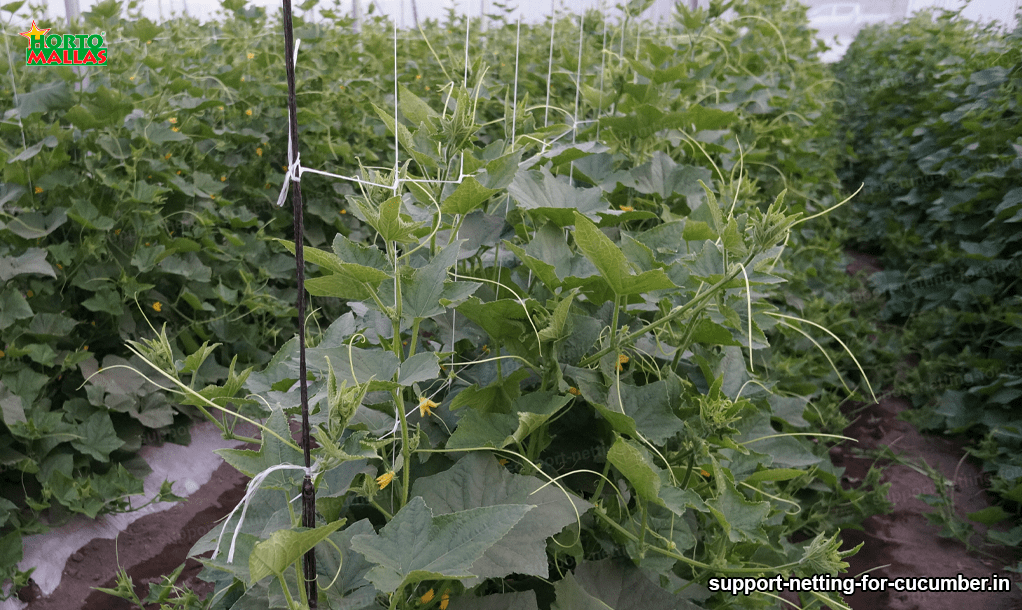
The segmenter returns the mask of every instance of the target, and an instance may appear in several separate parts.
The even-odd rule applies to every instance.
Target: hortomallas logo
[[[107,49],[104,45],[104,33],[91,35],[49,34],[50,28],[39,29],[33,19],[31,30],[19,33],[30,40],[30,45],[26,52],[26,65],[104,65],[107,61]]]

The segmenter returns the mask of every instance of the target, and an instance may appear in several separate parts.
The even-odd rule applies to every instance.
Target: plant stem
[[[592,497],[594,501],[598,501],[609,474],[611,464],[609,460],[605,460],[605,466],[603,472],[596,489]]]
[[[615,293],[614,303],[614,307],[610,332],[610,345],[616,352],[618,347],[617,338],[620,304],[620,297]]]
[[[740,268],[726,275],[716,283],[704,294],[695,298],[662,318],[654,321],[640,329],[626,335],[619,340],[618,344],[627,344],[648,332],[664,325],[680,317],[705,301],[719,289],[735,278],[740,272]],[[582,360],[578,366],[583,367],[597,361],[605,355],[615,350],[615,346],[611,345]]]
[[[707,570],[714,573],[725,574],[760,574],[770,572],[779,572],[785,569],[798,566],[800,562],[794,562],[777,566],[750,568],[718,568],[705,563],[694,560],[680,554],[651,544],[648,548],[660,554],[695,567]],[[597,507],[593,512],[609,525],[634,542],[639,543],[639,538],[619,524]]]
[[[413,322],[412,333],[411,337],[409,341],[409,346],[408,357],[410,358],[415,355],[419,333],[421,318],[415,318]]]
[[[398,509],[404,507],[408,500],[410,481],[410,474],[411,454],[409,440],[408,425],[404,407],[403,391],[401,387],[393,391],[396,405],[400,420],[401,433],[402,437],[402,446],[401,450],[403,459],[402,478],[402,495],[400,504]]]
[[[370,500],[370,504],[384,515],[389,522],[394,516],[385,509],[374,499]]]
[[[238,440],[243,442],[248,443],[259,445],[262,441],[259,439],[237,435],[232,432],[226,432],[221,436],[225,440]]]

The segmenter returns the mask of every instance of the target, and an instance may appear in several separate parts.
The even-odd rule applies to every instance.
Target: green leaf
[[[782,469],[768,469],[755,472],[745,478],[744,482],[750,485],[762,481],[770,481],[772,482],[790,480],[806,473],[802,470],[780,468]]]
[[[78,323],[77,321],[60,314],[44,313],[39,313],[34,316],[28,327],[28,332],[33,334],[54,337],[63,337],[68,336],[73,329]]]
[[[320,266],[332,274],[306,280],[306,290],[314,296],[326,296],[354,300],[367,300],[372,296],[367,287],[376,288],[382,282],[392,276],[388,273],[378,268],[357,263],[345,262],[337,255],[307,246],[302,249],[305,261]],[[277,239],[292,255],[296,254],[294,242]],[[338,240],[335,238],[334,247],[338,248]],[[354,249],[345,251],[351,253],[358,251]]]
[[[383,121],[391,135],[397,132],[399,142],[401,145],[422,168],[427,171],[434,170],[437,166],[437,162],[427,154],[423,153],[422,150],[428,150],[424,147],[417,145],[414,137],[407,127],[400,123],[395,124],[393,112],[384,111],[373,103],[373,107],[378,117]]]
[[[263,432],[259,451],[231,449],[222,449],[214,450],[229,464],[247,476],[252,477],[266,469],[280,464],[305,464],[302,452],[284,443],[274,435]],[[291,439],[291,432],[285,415],[282,410],[274,410],[264,425],[285,439]],[[263,487],[290,489],[289,479],[300,478],[297,471],[277,471],[266,477]]]
[[[91,298],[82,301],[82,305],[87,309],[94,312],[105,312],[115,316],[119,316],[124,313],[123,303],[120,294],[114,290],[109,288],[104,288],[97,292]]]
[[[338,382],[346,381],[349,387],[374,380],[370,383],[370,391],[391,388],[390,383],[399,369],[399,361],[397,355],[390,350],[350,348],[343,346],[334,348],[314,348],[307,351],[309,369],[325,371],[329,369],[325,358],[329,357],[337,376]],[[298,378],[298,362],[296,358],[288,362],[292,380]]]
[[[557,394],[553,392],[533,392],[515,399],[511,406],[512,413],[487,412],[474,410],[465,415],[458,423],[458,427],[449,439],[446,446],[451,449],[488,446],[495,448],[502,448],[514,442],[521,442],[537,429],[543,425],[570,401],[570,397]],[[468,388],[458,395],[471,392],[474,388]],[[452,404],[452,409],[457,408]]]
[[[421,497],[413,497],[377,535],[363,535],[352,537],[351,547],[376,565],[366,576],[381,592],[392,593],[404,585],[435,579],[459,579],[473,577],[472,567],[486,551],[508,533],[534,507],[530,505],[508,504],[478,508],[435,516]]]
[[[408,387],[416,383],[420,383],[434,379],[440,374],[439,363],[439,359],[436,352],[422,352],[414,355],[405,360],[400,366],[398,376],[398,384]]]
[[[699,182],[705,192],[707,199],[707,208],[711,215],[714,225],[715,230],[717,235],[721,235],[724,231],[725,227],[721,210],[716,198],[712,191],[706,185],[701,179]]]
[[[615,244],[587,218],[575,212],[575,241],[587,259],[594,264],[616,295],[621,296],[677,287],[660,268],[635,275],[622,250]]]
[[[727,534],[731,542],[753,541],[763,543],[767,543],[762,527],[771,511],[770,502],[749,502],[726,477],[722,481],[718,475],[717,486],[722,490],[717,497],[705,502],[711,512]]]
[[[16,566],[23,559],[23,553],[22,536],[21,531],[14,530],[0,538],[0,566]]]
[[[607,459],[632,485],[637,495],[648,501],[653,501],[659,503],[659,494],[661,482],[657,467],[653,465],[646,450],[635,443],[619,437],[608,452]]]
[[[373,565],[365,560],[362,555],[352,550],[351,539],[356,536],[376,534],[369,519],[362,519],[343,529],[328,535],[328,541],[335,543],[340,550],[340,556],[331,546],[329,550],[324,547],[325,552],[317,553],[317,570],[321,578],[326,578],[325,582],[331,582],[337,573],[336,591],[344,594],[346,603],[355,598],[360,590],[376,592],[365,577]],[[375,602],[375,594],[369,596],[370,602]],[[353,606],[350,610],[360,610],[360,606]]]
[[[96,412],[80,425],[79,430],[82,438],[71,442],[73,447],[101,462],[108,462],[110,452],[121,447],[125,443],[118,436],[109,415],[104,412]]]
[[[203,263],[201,259],[193,252],[188,252],[179,254],[172,254],[162,259],[158,265],[164,272],[182,276],[188,280],[193,282],[208,283],[212,275],[212,269]]]
[[[525,321],[529,313],[538,309],[538,303],[530,299],[525,301],[524,305],[513,299],[503,299],[495,301],[483,302],[475,296],[456,307],[456,311],[463,314],[478,325],[492,337],[500,342],[506,339],[517,340],[527,331],[532,333],[531,326]]]
[[[551,606],[551,610],[616,610],[590,594],[580,586],[573,574],[569,572],[564,578],[554,583],[554,590],[556,594],[556,599]]]
[[[540,171],[523,171],[518,173],[508,188],[508,192],[517,202],[521,209],[534,212],[536,216],[547,218],[562,228],[574,224],[573,214],[580,213],[594,219],[598,218],[597,212],[609,210],[609,201],[602,197],[602,190],[598,188],[583,189],[574,187],[552,175],[544,166]]]
[[[448,271],[456,264],[461,242],[457,241],[444,247],[430,262],[414,271],[411,278],[402,284],[402,316],[409,322],[417,318],[424,319],[442,314],[446,308],[441,302],[446,288],[451,287],[452,283],[447,281]]]
[[[458,421],[458,425],[454,432],[447,441],[446,445],[447,449],[462,449],[476,447],[484,447],[501,448],[513,442],[513,434],[518,424],[518,419],[514,414],[495,412],[484,412],[472,409],[468,412]],[[470,388],[460,393],[459,397],[467,392],[471,393],[474,389]]]
[[[41,248],[29,248],[22,254],[16,257],[0,257],[0,282],[6,282],[19,275],[30,274],[46,275],[53,278],[57,277],[52,267],[46,260],[47,251]]]
[[[555,267],[526,253],[526,250],[517,245],[504,240],[503,244],[509,248],[539,279],[548,289],[552,292],[561,287],[562,283],[557,276]]]
[[[658,194],[665,199],[674,193],[677,176],[674,170],[679,166],[669,156],[660,151],[655,151],[651,161],[631,169],[629,173],[635,180],[635,189],[639,192],[645,194]]]
[[[389,199],[382,203],[378,209],[374,209],[372,205],[360,200],[356,203],[368,223],[379,233],[381,238],[386,241],[395,241],[399,243],[413,243],[417,240],[412,233],[423,224],[419,222],[408,222],[401,218],[401,209],[402,201],[400,195]]]
[[[249,586],[270,575],[282,576],[284,570],[297,561],[309,550],[344,524],[346,520],[342,519],[314,529],[291,530],[287,529],[275,531],[269,539],[255,544],[249,557]]]
[[[48,235],[68,221],[65,208],[56,208],[49,214],[45,216],[37,212],[28,212],[20,214],[6,224],[0,223],[0,229],[6,229],[19,236],[26,239],[37,239]],[[52,268],[48,273],[52,273]]]
[[[334,238],[332,246],[333,251],[341,261],[384,271],[389,271],[391,266],[387,259],[384,251],[377,247],[369,244],[363,244],[352,241],[339,232]],[[294,254],[293,242],[283,242],[283,244]]]
[[[0,292],[0,330],[8,328],[17,320],[32,317],[33,311],[21,293],[14,289],[13,286],[9,286],[2,292]]]
[[[427,121],[431,118],[438,117],[438,113],[434,110],[423,100],[411,92],[403,85],[398,85],[398,99],[400,112],[415,125],[419,125]]]
[[[648,610],[654,608],[661,610],[700,610],[699,606],[670,593],[647,578],[641,569],[630,562],[619,559],[606,559],[599,561],[586,561],[579,564],[574,573],[578,585],[591,596],[605,603],[615,610]]]
[[[566,331],[571,331],[567,327],[568,315],[573,301],[578,292],[578,288],[570,291],[567,295],[563,295],[550,318],[550,322],[546,328],[540,330],[539,336],[542,341],[554,341],[561,338],[565,335]]]
[[[1006,512],[999,506],[990,506],[984,509],[970,513],[966,516],[971,520],[989,526],[997,523],[1011,516],[1011,514]]]
[[[0,413],[3,423],[9,427],[18,422],[26,423],[27,420],[22,400],[19,396],[12,394],[0,381]]]
[[[45,84],[37,85],[30,93],[23,93],[18,96],[18,103],[16,113],[18,117],[24,119],[33,114],[69,108],[74,104],[74,99],[67,82],[59,80]]]
[[[135,184],[132,195],[132,199],[137,202],[145,204],[151,204],[157,202],[161,194],[171,190],[158,185],[153,185],[148,183],[144,180],[138,180]]]
[[[311,296],[322,297],[330,297],[348,301],[364,301],[372,298],[369,289],[358,283],[353,282],[343,274],[334,273],[324,276],[305,279],[305,289]]]
[[[441,204],[441,212],[445,214],[458,214],[465,215],[476,209],[499,190],[483,187],[476,178],[469,176],[464,179],[450,195],[445,198]]]
[[[823,460],[806,447],[798,437],[786,436],[777,436],[778,432],[770,425],[770,416],[762,411],[744,417],[737,425],[739,432],[734,438],[735,442],[746,444],[748,448],[758,452],[770,455],[774,465],[790,468],[804,468],[818,464]],[[762,440],[754,440],[770,436],[776,437]]]
[[[609,408],[618,413],[622,413],[630,418],[634,423],[635,429],[649,440],[656,443],[663,443],[685,429],[684,422],[674,414],[673,408],[680,403],[680,386],[661,380],[641,386],[636,386],[615,381],[608,394],[607,400]]]
[[[504,537],[488,548],[472,566],[471,572],[478,577],[502,577],[512,573],[549,577],[549,563],[546,552],[546,540],[576,520],[576,509],[580,516],[591,508],[591,504],[571,494],[566,495],[556,487],[548,486],[540,491],[543,483],[536,478],[512,474],[491,455],[483,452],[467,454],[451,468],[439,474],[418,479],[414,484],[412,494],[421,497],[437,516],[484,507],[497,507],[511,505],[532,505],[533,507]]]
[[[530,590],[520,592],[491,595],[480,597],[466,595],[451,598],[448,610],[539,610],[535,591]]]
[[[103,125],[103,122],[99,120],[87,109],[80,105],[75,105],[65,113],[64,118],[74,126],[83,131]]]

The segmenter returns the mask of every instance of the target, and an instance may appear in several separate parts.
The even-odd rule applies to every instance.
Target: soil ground
[[[845,485],[854,486],[864,479],[869,468],[875,463],[883,469],[882,483],[891,483],[888,499],[893,505],[893,512],[868,518],[861,531],[843,530],[842,537],[848,548],[865,542],[858,554],[848,559],[850,577],[868,572],[875,577],[963,576],[988,578],[995,573],[1013,580],[1010,593],[979,592],[959,593],[897,592],[893,591],[859,592],[845,598],[854,610],[880,609],[899,610],[957,610],[963,608],[990,610],[1022,610],[1022,590],[1018,588],[1019,575],[1004,571],[1003,567],[1013,563],[1013,551],[1004,547],[984,548],[988,556],[969,551],[959,540],[938,537],[939,528],[923,515],[936,511],[917,497],[921,494],[936,494],[935,484],[932,479],[909,466],[861,456],[871,450],[888,448],[907,462],[917,464],[925,462],[943,474],[944,478],[954,483],[954,508],[960,517],[990,506],[993,499],[986,491],[989,482],[974,461],[961,459],[965,454],[961,441],[932,435],[923,435],[912,425],[898,418],[899,413],[912,408],[908,400],[886,395],[875,405],[849,405],[847,413],[853,421],[843,434],[859,441],[834,448],[831,453],[835,465],[846,468]],[[853,275],[863,270],[868,274],[880,269],[875,257],[849,252],[853,261],[846,270]],[[981,533],[986,529],[976,524]]]
[[[960,541],[937,537],[938,528],[923,516],[934,510],[915,496],[935,492],[933,481],[906,465],[885,464],[883,481],[892,483],[888,497],[894,507],[893,513],[868,518],[861,531],[844,530],[846,549],[865,541],[864,549],[850,559],[849,577],[869,571],[874,577],[952,576],[989,577],[993,572],[1019,581],[1018,575],[1001,570],[1012,562],[1011,549],[990,549],[991,557],[969,552]],[[210,480],[183,502],[166,511],[142,517],[120,534],[117,544],[120,564],[135,581],[140,598],[145,596],[148,583],[159,581],[162,574],[169,574],[183,562],[191,545],[234,507],[243,495],[247,478],[222,462]],[[961,444],[948,439],[920,434],[912,425],[897,418],[900,412],[910,407],[906,400],[888,396],[877,404],[853,407],[855,420],[844,433],[859,440],[854,450],[847,444],[832,450],[835,464],[846,468],[845,483],[852,487],[862,480],[874,459],[861,456],[861,451],[888,447],[912,462],[925,461],[955,483],[955,508],[960,516],[990,506],[983,475],[975,464],[960,459],[964,453]],[[48,596],[35,598],[24,610],[118,610],[132,608],[131,604],[93,590],[92,587],[114,587],[117,564],[113,539],[97,538],[77,550],[67,561],[59,587]],[[963,607],[978,610],[1022,610],[1022,593],[1013,582],[1011,592],[929,593],[860,592],[846,598],[853,610],[957,610]],[[194,560],[190,560],[179,582],[205,596],[212,586],[196,578],[201,566]],[[876,268],[876,263],[867,256],[857,255],[848,272]]]

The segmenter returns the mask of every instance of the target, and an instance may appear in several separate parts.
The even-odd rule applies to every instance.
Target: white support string
[[[245,494],[240,503],[229,513],[221,529],[212,557],[214,559],[218,556],[222,539],[230,521],[240,507],[241,513],[232,537],[227,559],[227,563],[232,563],[236,546],[236,540],[241,531],[249,504],[258,489],[268,476],[276,471],[285,470],[301,470],[303,474],[312,478],[318,474],[320,464],[318,461],[308,468],[288,463],[275,465],[257,474],[250,480]],[[300,495],[292,499],[292,502],[300,497]]]
[[[290,131],[288,129],[288,140],[287,149],[289,164],[283,180],[283,184],[276,203],[278,207],[282,207],[286,199],[289,186],[292,181],[296,182],[300,182],[301,174],[303,169],[300,163],[300,152],[293,156],[293,144]],[[301,40],[296,38],[294,52],[292,60],[295,73],[297,73],[297,64],[298,52]],[[295,159],[291,162],[292,157]]]
[[[574,103],[572,135],[572,144],[576,144],[576,137],[578,122],[578,115],[579,99],[581,83],[581,68],[584,28],[584,13],[580,17],[579,40],[578,55],[575,84],[576,88]],[[569,184],[571,184],[573,177],[574,162],[572,159],[569,169]]]
[[[607,21],[605,17],[603,20],[603,30],[601,54],[600,85],[599,106],[597,112],[596,142],[599,140],[600,129],[602,125],[598,119],[602,115],[602,111],[605,71],[606,57]],[[601,0],[601,12],[605,12],[605,0]]]
[[[394,177],[392,184],[383,184],[357,177],[301,166],[300,151],[287,168],[277,205],[281,206],[286,198],[291,181],[300,182],[302,174],[310,173],[355,184],[392,190],[396,195],[402,183],[412,183],[430,185],[460,185],[466,178],[476,176],[478,172],[466,174],[464,170],[464,154],[462,155],[458,178],[454,180],[402,178],[397,172],[400,167],[399,154],[400,141],[397,128],[399,119],[398,56],[398,39],[412,39],[398,36],[396,21],[393,28],[394,104],[394,140],[395,154]],[[594,119],[580,121],[578,115],[581,85],[581,62],[584,45],[584,17],[580,17],[579,48],[575,76],[576,86],[574,108],[571,114],[571,127],[556,137],[542,141],[539,152],[520,163],[520,167],[530,167],[559,141],[570,133],[575,144],[579,126],[594,122],[598,123],[603,111],[602,102],[606,53],[601,52],[600,106]],[[511,135],[508,150],[513,149],[517,138],[517,109],[520,60],[521,15],[519,13],[516,30],[515,60],[512,99]],[[556,9],[552,5],[550,46],[548,61],[548,73],[544,125],[549,126],[549,120],[553,48],[556,25]],[[467,88],[470,36],[470,20],[466,24],[463,86]],[[455,311],[452,323],[451,348],[455,344],[457,319]],[[605,20],[602,45],[602,52],[607,49],[607,24]],[[301,41],[296,39],[295,53],[292,60],[297,70],[298,47]],[[288,158],[295,154],[289,133],[288,144]],[[506,214],[510,209],[510,194],[506,199]]]
[[[464,86],[467,90],[467,80],[469,61],[469,46],[470,38],[469,36],[471,20],[466,14],[466,24],[465,43],[464,66],[463,88]]]
[[[398,108],[399,104],[398,87],[398,56],[397,33],[397,23],[395,19],[393,26],[393,35],[394,71],[393,75],[394,83],[394,145],[395,149],[394,182],[392,186],[394,196],[398,195],[400,182],[399,175],[399,149]]]
[[[551,28],[549,49],[548,70],[546,90],[545,110],[544,123],[544,127],[548,126],[549,109],[550,105],[552,68],[553,50],[554,37],[556,20],[556,10],[552,2],[551,5]]]

